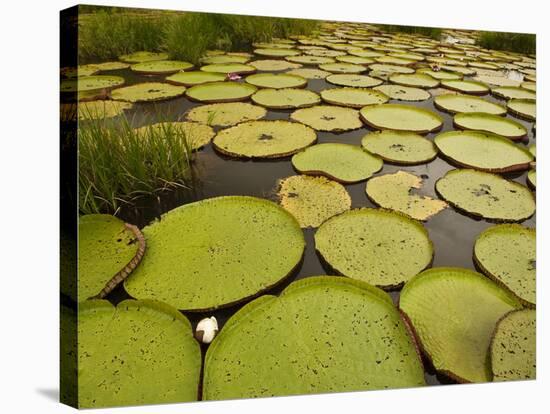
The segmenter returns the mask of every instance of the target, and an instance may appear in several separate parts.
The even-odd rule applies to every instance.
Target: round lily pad
[[[342,56],[338,56],[334,58],[339,62],[349,63],[363,65],[368,65],[373,63],[376,62],[372,59],[364,57],[349,55],[346,55]]]
[[[271,88],[275,89],[290,88],[299,88],[307,86],[307,79],[300,76],[292,75],[284,73],[279,74],[267,73],[261,73],[259,74],[250,75],[245,78],[247,83],[254,85],[261,88]]]
[[[133,103],[103,100],[96,101],[80,102],[78,105],[78,120],[103,119],[112,118],[123,114],[125,110],[129,110],[133,107]]]
[[[505,118],[500,116],[484,113],[477,113],[462,113],[454,115],[454,122],[455,126],[464,129],[483,131],[500,135],[513,140],[524,138],[527,134],[526,128],[521,124],[509,118]]]
[[[507,288],[525,304],[532,307],[536,302],[536,230],[516,224],[501,224],[489,228],[482,232],[476,240],[474,248],[474,258],[476,263],[482,271],[496,282]]]
[[[311,107],[321,102],[319,95],[313,91],[302,89],[286,88],[288,89],[262,89],[256,92],[251,98],[253,102],[264,107],[272,109],[291,109]]]
[[[344,88],[335,88],[323,90],[320,94],[322,99],[326,102],[335,105],[356,108],[361,108],[368,105],[382,104],[387,102],[390,99],[384,93],[372,89],[362,88],[342,87]]]
[[[199,69],[202,71],[228,74],[230,73],[237,74],[247,74],[254,73],[257,69],[253,66],[244,64],[234,63],[228,63],[226,64],[212,64],[203,66]]]
[[[458,209],[474,216],[499,221],[522,221],[532,216],[535,211],[535,200],[531,192],[524,186],[515,182],[507,180],[495,174],[468,169],[457,169],[450,171],[436,182],[436,190],[445,200]]]
[[[425,69],[420,69],[416,72],[421,73],[422,73],[430,76],[438,80],[459,80],[463,78],[463,74],[454,72],[442,71],[435,71],[429,68],[423,68]]]
[[[218,64],[239,63],[245,63],[249,61],[249,56],[244,56],[230,55],[224,54],[226,55],[219,55],[207,56],[201,59],[202,64]]]
[[[220,131],[214,139],[213,144],[218,151],[224,154],[236,157],[253,158],[277,158],[291,155],[312,144],[316,141],[316,135],[315,131],[304,125],[297,123],[284,120],[276,120],[272,121],[251,121],[239,124],[233,127]]]
[[[291,273],[301,259],[305,245],[303,233],[297,221],[287,212],[275,203],[260,198],[240,196],[230,196],[207,199],[184,205],[166,213],[160,219],[147,226],[143,230],[149,249],[139,268],[125,282],[126,291],[132,296],[138,298],[146,297],[163,301],[179,309],[191,311],[209,310],[237,303],[272,287]]]
[[[93,66],[103,72],[104,71],[120,70],[129,68],[130,64],[128,63],[116,61],[111,61],[113,62],[107,62],[97,63],[93,64]]]
[[[193,64],[183,61],[165,60],[160,61],[152,61],[139,63],[131,65],[131,70],[137,73],[147,75],[166,75],[171,74],[190,69],[193,67]]]
[[[258,106],[247,103],[237,102],[233,103],[221,103],[198,106],[190,110],[187,114],[187,119],[193,121],[214,126],[226,127],[235,125],[241,122],[256,120],[260,119],[266,116],[267,112],[263,107]]]
[[[367,67],[360,65],[348,63],[335,62],[337,63],[332,63],[320,64],[319,67],[321,69],[333,73],[342,73],[346,74],[355,73],[360,73],[366,71]]]
[[[536,92],[520,87],[504,86],[502,87],[498,87],[491,90],[492,94],[498,97],[505,99],[536,99]]]
[[[120,282],[131,273],[140,262],[145,250],[145,245],[140,241],[141,235],[135,227],[126,224],[114,216],[103,214],[82,215],[79,219],[78,231],[79,235],[78,248],[78,298],[72,298],[79,301],[85,300],[102,293],[106,294],[117,285],[110,285],[110,281]]]
[[[385,55],[386,56],[382,56],[374,58],[376,62],[384,64],[397,65],[401,65],[408,66],[413,64],[416,62],[415,60],[405,59],[393,56]]]
[[[100,72],[100,69],[95,65],[80,65],[77,67],[65,67],[61,69],[61,75],[66,78],[74,78],[84,76],[91,76],[96,74]]]
[[[536,121],[536,101],[528,99],[510,99],[507,103],[507,108],[510,113],[515,116],[524,119],[531,121]]]
[[[443,126],[443,119],[437,114],[431,111],[413,106],[398,104],[384,104],[365,107],[360,110],[361,119],[370,126],[377,129],[385,129],[414,132],[423,134],[438,130]]]
[[[166,80],[168,82],[176,85],[193,86],[210,82],[220,82],[226,80],[226,75],[221,73],[210,72],[196,71],[192,71],[188,72],[179,72],[167,77]]]
[[[346,56],[346,52],[344,51],[335,50],[319,49],[309,49],[311,50],[306,50],[305,49],[304,54],[315,56],[332,57],[336,58],[339,57]]]
[[[164,60],[168,59],[168,53],[159,53],[144,51],[139,51],[134,53],[119,56],[119,60],[129,63],[139,63],[144,62]]]
[[[493,376],[493,381],[497,382],[504,381],[527,380],[536,378],[536,311],[531,309],[524,309],[509,312],[498,322],[494,332],[490,347],[491,365]]]
[[[191,150],[197,150],[208,144],[216,134],[210,126],[195,122],[161,122],[138,128],[137,131],[145,137],[149,136],[153,132],[161,132],[166,135],[173,134],[185,139],[185,142]]]
[[[347,144],[337,143],[325,143],[308,147],[303,151],[294,155],[292,161],[294,168],[301,173],[313,175],[323,175],[340,182],[345,183],[355,183],[366,179],[370,177],[375,173],[382,169],[383,163],[380,158],[367,152],[356,146]]]
[[[508,312],[521,307],[520,303],[509,293],[481,274],[467,269],[439,267],[424,271],[406,283],[401,292],[399,306],[409,320],[423,349],[436,370],[460,382],[484,382],[491,381],[492,377],[489,364],[488,351],[493,331],[498,320]]]
[[[383,85],[377,86],[373,89],[380,91],[392,99],[396,100],[407,101],[423,101],[429,99],[431,96],[431,94],[423,89],[414,87],[403,86],[399,85],[387,85]]]
[[[293,69],[287,72],[288,74],[300,76],[307,79],[324,79],[332,73],[318,69],[310,68],[299,68],[297,69]]]
[[[508,172],[528,169],[530,164],[534,159],[531,153],[525,148],[514,143],[508,139],[490,132],[474,131],[449,131],[442,133],[435,137],[434,142],[441,153],[460,166],[474,168],[478,170],[492,172]]]
[[[378,206],[403,213],[417,220],[425,220],[438,213],[447,207],[447,203],[443,201],[427,196],[423,196],[412,193],[412,189],[420,189],[422,186],[422,179],[414,174],[402,171],[399,171],[393,174],[387,174],[375,177],[371,179],[367,182],[366,191],[368,198]]]
[[[279,297],[263,296],[250,303],[233,315],[209,347],[205,359],[203,390],[203,400],[210,400],[278,396],[301,394],[409,387],[424,385],[423,367],[406,327],[387,294],[365,283],[341,277],[317,276],[293,282]]]
[[[340,132],[358,129],[363,125],[359,117],[359,112],[355,109],[324,105],[318,105],[310,108],[298,109],[291,114],[291,119],[309,126],[319,131]]]
[[[484,83],[470,80],[441,80],[441,86],[445,88],[467,94],[478,95],[483,95],[488,94],[490,90],[488,86]]]
[[[389,75],[389,81],[392,83],[397,84],[402,86],[406,86],[424,88],[434,88],[438,86],[440,82],[436,79],[431,76],[422,73],[404,74],[398,74]]]
[[[407,74],[411,74],[415,72],[414,69],[406,66],[394,65],[384,64],[379,63],[375,64],[369,65],[369,69],[372,75],[373,72],[379,75],[384,76],[388,76],[395,73]]]
[[[415,133],[399,131],[384,130],[370,133],[366,135],[362,138],[362,146],[371,153],[379,156],[384,160],[393,163],[407,165],[414,165],[428,162],[434,159],[437,155],[437,150],[433,142]]]
[[[96,75],[94,76],[81,76],[75,79],[65,79],[61,81],[60,90],[63,93],[88,92],[88,91],[109,90],[125,83],[124,78],[119,76],[103,75]]]
[[[536,170],[534,169],[532,169],[528,171],[527,178],[527,184],[533,189],[537,188],[536,187]]]
[[[264,71],[279,71],[291,69],[297,69],[302,67],[302,64],[293,63],[285,60],[275,59],[266,59],[264,60],[258,60],[250,62],[248,64],[255,67],[257,70]]]
[[[201,366],[201,355],[200,346],[194,338],[192,328],[187,318],[175,309],[163,303],[147,300],[140,301],[126,300],[118,304],[116,308],[106,300],[94,300],[80,303],[78,313],[78,396],[79,408],[93,408],[149,404],[173,403],[197,400]]]
[[[260,56],[279,57],[295,56],[300,55],[300,51],[294,49],[282,48],[262,48],[260,49],[255,49],[254,52],[255,54]]]
[[[302,228],[313,227],[317,227],[328,218],[348,210],[351,208],[351,198],[344,187],[337,182],[328,179],[324,177],[316,177],[304,175],[296,175],[281,180],[279,190],[277,194],[280,200],[281,206],[295,217]]]
[[[422,224],[402,214],[380,209],[363,208],[349,211],[329,219],[321,225],[315,235],[315,245],[317,250],[328,264],[336,271],[351,278],[361,280],[383,288],[396,288],[430,265],[433,255],[433,246],[427,231]]]
[[[383,81],[366,75],[354,74],[332,74],[326,77],[326,81],[332,84],[343,86],[362,88],[368,88],[380,85],[384,82]]]
[[[112,99],[117,100],[131,102],[150,102],[167,100],[184,95],[186,88],[183,86],[179,86],[158,82],[147,82],[115,89],[111,93]]]
[[[441,110],[452,113],[460,113],[481,112],[496,115],[504,115],[507,109],[502,106],[479,97],[459,94],[460,95],[447,94],[434,97],[434,105]]]
[[[205,103],[213,103],[230,102],[243,101],[249,99],[250,96],[256,92],[257,88],[251,84],[232,82],[210,82],[198,85],[189,88],[186,92],[186,96],[192,100]]]
[[[519,86],[521,82],[518,80],[511,79],[507,76],[503,76],[501,72],[497,72],[493,73],[487,73],[489,74],[478,73],[473,79],[473,80],[496,86]]]
[[[333,58],[329,57],[312,56],[306,55],[300,55],[298,56],[291,56],[284,58],[288,61],[305,65],[317,65],[330,63],[334,63],[335,61]]]

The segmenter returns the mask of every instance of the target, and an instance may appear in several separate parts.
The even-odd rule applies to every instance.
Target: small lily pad
[[[399,104],[384,104],[365,107],[360,110],[361,117],[365,123],[374,128],[379,129],[385,129],[414,132],[423,134],[435,131],[441,128],[443,124],[443,119],[436,113],[428,110],[412,106]]]
[[[186,91],[186,94],[189,99],[205,103],[213,103],[232,102],[243,101],[249,99],[251,95],[255,93],[257,89],[255,86],[246,83],[228,82],[209,82],[203,84],[197,85],[190,88]]]
[[[117,100],[131,102],[148,102],[161,101],[175,98],[184,95],[186,88],[183,86],[179,86],[158,82],[147,82],[115,89],[111,93],[112,99]]]
[[[324,90],[320,93],[322,100],[330,104],[355,108],[361,108],[368,105],[382,104],[387,102],[390,99],[383,93],[376,90],[364,88],[358,88],[345,87],[341,88],[333,88]]]
[[[418,134],[409,132],[385,130],[369,133],[362,138],[362,146],[371,153],[379,156],[384,160],[393,163],[407,165],[414,165],[428,162],[434,159],[437,155],[437,149],[431,140],[425,138]]]
[[[321,69],[333,73],[341,73],[345,74],[366,72],[367,68],[366,66],[348,63],[335,62],[337,63],[332,63],[320,64],[319,67]]]
[[[168,53],[159,53],[144,51],[139,51],[133,53],[119,56],[119,60],[129,63],[139,63],[144,62],[164,60],[168,59]]]
[[[238,74],[250,74],[255,72],[256,68],[250,65],[235,63],[229,63],[225,64],[213,64],[207,65],[200,67],[200,71],[211,72],[229,74],[229,73]]]
[[[440,82],[432,77],[426,74],[420,73],[415,73],[411,74],[393,74],[389,76],[389,82],[403,86],[425,88],[434,88],[438,86]]]
[[[160,61],[152,61],[139,63],[131,65],[131,70],[137,73],[147,75],[167,75],[172,74],[190,69],[193,67],[193,64],[184,61],[162,60]]]
[[[279,71],[291,69],[297,69],[302,67],[302,64],[293,63],[285,60],[275,59],[266,59],[264,60],[256,60],[248,63],[249,65],[254,66],[257,70],[264,71]]]
[[[515,116],[530,121],[536,121],[536,101],[528,99],[510,99],[507,103],[507,108],[510,113]]]
[[[527,134],[526,128],[521,124],[509,118],[485,113],[462,113],[454,115],[454,125],[462,129],[466,129],[482,131],[497,134],[513,140],[524,138]]]
[[[318,94],[310,90],[302,89],[286,88],[288,89],[262,89],[256,92],[251,98],[253,102],[264,107],[272,109],[287,109],[306,108],[316,105],[322,101]]]
[[[507,109],[502,106],[479,97],[459,94],[458,95],[447,94],[434,97],[434,105],[441,110],[452,113],[460,113],[481,112],[496,115],[504,115]]]
[[[496,96],[507,100],[512,99],[531,99],[536,100],[536,93],[537,92],[520,87],[502,86],[504,87],[498,87],[491,90],[492,94]]]
[[[242,122],[261,119],[267,115],[267,111],[262,107],[250,104],[251,103],[234,102],[236,103],[221,103],[205,105],[201,105],[191,109],[186,116],[188,120],[210,125],[223,127],[232,126]]]
[[[399,85],[380,85],[373,88],[383,93],[392,99],[396,100],[407,101],[423,101],[429,99],[431,96],[431,94],[423,89],[414,87],[403,86]]]
[[[168,82],[176,85],[193,86],[210,82],[220,82],[226,80],[226,75],[221,73],[210,72],[196,71],[192,71],[188,72],[179,72],[167,77],[166,80]]]
[[[288,74],[300,76],[307,79],[324,79],[332,73],[318,69],[310,68],[297,68],[299,69],[294,69],[290,70],[287,72]]]
[[[292,75],[284,73],[280,74],[265,73],[256,74],[247,76],[245,80],[248,83],[261,88],[271,88],[275,89],[290,88],[299,88],[307,86],[307,79],[300,76]]]
[[[357,129],[362,127],[362,123],[359,117],[359,112],[355,109],[324,105],[318,105],[310,108],[300,109],[293,112],[290,117],[294,121],[300,122],[313,128],[319,131],[342,132]]]
[[[105,119],[112,118],[123,114],[125,110],[129,110],[133,107],[133,103],[103,100],[96,101],[80,102],[78,105],[78,120]]]
[[[326,77],[326,81],[332,84],[340,86],[344,86],[362,88],[368,88],[380,85],[384,82],[383,81],[366,75],[354,74],[332,74]]]
[[[489,93],[490,89],[487,85],[481,82],[469,80],[443,80],[440,85],[445,88],[467,94],[478,95],[484,95]]]
[[[165,135],[172,134],[181,137],[191,150],[197,150],[208,144],[216,134],[210,126],[195,122],[161,122],[138,128],[137,130],[143,137],[147,138],[154,131],[164,133]]]

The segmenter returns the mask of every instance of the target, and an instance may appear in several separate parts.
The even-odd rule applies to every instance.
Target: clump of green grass
[[[79,192],[80,210],[82,214],[99,213],[107,213],[116,214],[123,204],[134,204],[140,197],[149,196],[168,189],[181,188],[191,189],[193,185],[192,149],[189,144],[191,139],[168,123],[162,125],[162,128],[147,128],[145,132],[134,129],[125,117],[121,122],[114,124],[99,119],[80,124],[78,132],[79,151]]]
[[[483,47],[488,49],[508,51],[526,54],[536,54],[536,35],[534,34],[517,33],[497,32],[481,32],[478,39],[478,44]]]
[[[398,33],[417,34],[432,38],[433,39],[438,40],[441,38],[442,30],[441,28],[423,27],[414,26],[394,25],[378,25],[381,29],[387,32],[394,33]]]

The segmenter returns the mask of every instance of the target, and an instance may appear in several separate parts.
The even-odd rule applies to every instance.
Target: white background
[[[41,414],[72,412],[71,408],[57,404],[58,374],[58,167],[59,163],[58,140],[58,38],[59,10],[74,5],[71,1],[51,0],[38,1],[4,0],[0,14],[1,46],[0,53],[0,210],[1,225],[0,230],[0,412]],[[394,391],[368,392],[257,400],[186,404],[94,411],[100,413],[259,413],[303,412],[313,413],[353,411],[394,413],[400,410],[423,413],[497,413],[540,412],[549,390],[548,341],[548,322],[549,282],[548,250],[547,176],[544,164],[539,162],[538,179],[537,227],[539,239],[538,260],[538,380],[519,383],[445,386]],[[436,1],[408,0],[338,0],[334,1],[310,0],[174,0],[99,1],[100,4],[175,9],[384,23],[527,32],[537,32],[538,109],[537,144],[538,158],[547,161],[548,155],[546,108],[548,71],[549,11],[544,9],[545,1],[442,0]]]

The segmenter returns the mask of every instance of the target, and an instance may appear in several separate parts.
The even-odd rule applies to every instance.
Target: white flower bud
[[[203,343],[208,344],[212,341],[218,332],[218,324],[216,319],[213,315],[212,317],[203,319],[198,323],[196,328],[195,335],[196,339]]]

